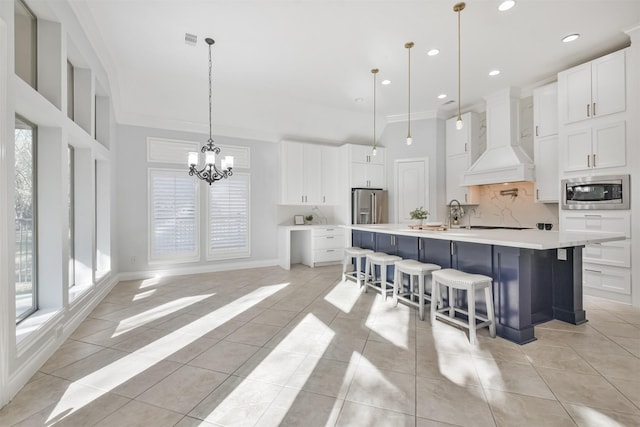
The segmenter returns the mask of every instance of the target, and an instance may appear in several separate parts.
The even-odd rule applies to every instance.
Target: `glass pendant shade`
[[[408,146],[412,145],[413,140],[411,136],[410,136],[406,138],[406,145]]]
[[[464,125],[463,126],[463,121],[461,117],[458,117],[457,121],[456,122],[456,129],[459,130],[463,129]]]
[[[198,153],[196,152],[189,152],[188,157],[188,164],[189,166],[194,165],[194,166],[198,164]]]

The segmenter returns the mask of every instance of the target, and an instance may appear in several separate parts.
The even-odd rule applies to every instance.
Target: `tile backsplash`
[[[465,215],[459,223],[464,226],[468,224],[475,225],[492,225],[535,228],[538,222],[553,224],[553,230],[558,230],[558,204],[548,203],[536,203],[534,198],[535,192],[533,183],[527,182],[477,186],[476,190],[479,197],[479,204],[475,206],[465,206]],[[500,193],[517,188],[517,196],[504,195]]]

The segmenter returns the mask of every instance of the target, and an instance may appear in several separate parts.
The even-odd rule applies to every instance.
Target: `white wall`
[[[148,264],[148,205],[147,174],[148,166],[162,167],[162,164],[148,165],[146,158],[147,137],[155,137],[191,141],[197,141],[199,146],[206,144],[207,135],[121,125],[117,129],[116,203],[117,228],[115,253],[121,274],[125,273],[125,277],[139,277],[128,273],[142,274],[153,271],[190,272],[224,269],[232,265],[235,267],[277,264],[277,233],[278,215],[277,204],[280,192],[280,150],[277,144],[262,141],[248,140],[226,137],[214,137],[215,145],[234,145],[250,147],[251,153],[251,257],[235,260],[211,262],[206,261],[206,240],[201,238],[201,260],[195,263],[167,264]],[[201,230],[205,230],[205,217],[201,214]],[[188,172],[185,159],[184,172]]]
[[[423,158],[429,157],[429,175],[428,180],[429,206],[424,208],[431,212],[430,220],[445,220],[445,171],[444,167],[445,151],[445,121],[439,117],[430,119],[412,120],[411,125],[411,133],[414,141],[411,146],[406,146],[407,122],[397,122],[388,124],[385,128],[380,139],[380,145],[387,149],[386,157],[387,165],[387,187],[389,191],[389,223],[396,223],[395,212],[396,199],[395,188],[395,163],[397,159]]]

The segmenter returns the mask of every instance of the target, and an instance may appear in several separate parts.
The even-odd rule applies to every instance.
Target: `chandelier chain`
[[[207,47],[209,48],[208,69],[209,75],[208,73],[209,95],[209,141],[212,141],[212,59],[211,44]]]

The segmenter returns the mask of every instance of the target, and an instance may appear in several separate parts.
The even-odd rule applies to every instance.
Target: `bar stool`
[[[356,247],[349,247],[344,249],[343,268],[343,281],[348,277],[356,280],[359,286],[362,286],[366,278],[366,274],[362,270],[362,258],[366,257],[366,255],[374,252],[373,250]],[[352,264],[351,260],[355,257],[356,261],[354,264],[355,269],[352,271],[347,271],[347,266]]]
[[[393,283],[387,281],[387,267],[393,266],[396,261],[402,260],[401,257],[380,252],[375,252],[366,255],[365,274],[366,278],[364,291],[366,294],[368,286],[380,292],[384,296],[384,300],[386,300],[388,292],[393,292]],[[380,274],[379,280],[376,274],[376,266],[379,266]]]
[[[395,265],[394,284],[393,295],[395,306],[400,301],[409,305],[418,307],[420,319],[424,321],[424,308],[425,300],[431,301],[431,295],[425,294],[425,277],[431,276],[431,272],[442,269],[439,265],[428,263],[424,263],[411,259],[396,261]],[[403,292],[402,285],[403,274],[409,275],[409,287],[408,292]],[[416,289],[414,278],[418,277],[418,284]],[[413,300],[417,298],[417,301]]]
[[[496,337],[496,328],[492,292],[492,278],[484,275],[468,273],[453,269],[444,269],[432,272],[432,301],[441,301],[440,294],[440,286],[443,285],[449,288],[449,307],[437,308],[435,303],[431,303],[431,324],[434,325],[437,317],[464,327],[468,329],[470,342],[472,344],[476,344],[476,330],[489,325],[490,337]],[[487,309],[487,317],[480,316],[476,314],[475,300],[475,291],[479,289],[484,289]],[[453,289],[467,290],[467,296],[468,310],[466,311],[461,308],[454,307]],[[468,322],[454,316],[456,312],[464,314],[468,316]],[[476,324],[476,319],[482,320]]]

